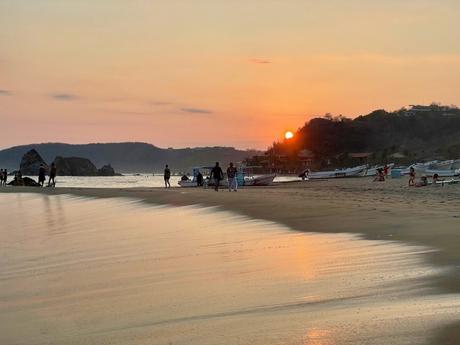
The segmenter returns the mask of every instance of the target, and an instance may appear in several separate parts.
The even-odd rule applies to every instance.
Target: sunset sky
[[[456,0],[303,0],[183,0],[0,0],[0,147],[39,142],[65,142],[69,143],[143,141],[163,147],[222,145],[243,148],[265,148],[274,140],[281,139],[285,130],[298,128],[312,116],[327,113],[357,116],[378,108],[393,110],[409,104],[438,102],[460,105],[460,1]]]

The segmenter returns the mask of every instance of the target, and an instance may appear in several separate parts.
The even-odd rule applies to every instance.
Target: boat
[[[437,162],[429,166],[429,169],[444,170],[451,170],[454,163],[454,160],[444,160],[446,161]]]
[[[205,178],[205,176],[209,176],[210,172],[213,167],[206,166],[203,166],[199,167],[193,167],[192,170],[192,177],[187,179],[185,179],[182,177],[180,181],[178,181],[178,184],[182,187],[198,187],[197,177],[199,172],[203,171],[205,173],[202,173],[203,177],[203,181],[204,185],[209,178]],[[188,176],[184,174],[185,175],[182,176]]]
[[[244,176],[244,186],[268,186],[272,184],[276,176],[276,174],[266,174],[268,175],[250,176]]]
[[[454,169],[456,170],[450,169],[446,170],[432,169],[426,169],[424,173],[424,175],[429,176],[433,176],[436,174],[440,177],[450,177],[459,176],[460,174],[460,169]]]
[[[405,169],[401,171],[401,175],[409,175],[410,173],[410,169],[413,168],[417,174],[424,174],[426,171],[428,169],[435,164],[439,163],[439,161],[435,160],[434,161],[430,161],[425,163],[416,163],[411,165]]]
[[[367,169],[366,164],[361,166],[353,167],[354,168],[339,169],[331,171],[323,171],[311,172],[307,170],[303,172],[307,179],[322,179],[339,178],[354,177],[358,177],[365,176]]]

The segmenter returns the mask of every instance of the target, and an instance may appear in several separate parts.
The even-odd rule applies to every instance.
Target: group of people
[[[54,162],[53,162],[50,167],[49,172],[49,178],[47,186],[50,187],[50,186],[55,187],[56,183],[55,179],[56,177],[57,170]],[[46,179],[46,171],[45,166],[41,163],[39,170],[38,179],[38,183],[42,186],[44,186]]]
[[[214,185],[214,190],[218,192],[221,182],[224,178],[224,172],[220,166],[219,162],[216,162],[214,167],[211,170],[209,178]],[[231,161],[226,171],[227,175],[228,183],[228,188],[229,192],[233,191],[237,192],[238,188],[237,173],[237,169]],[[166,165],[164,171],[164,176],[165,188],[171,188],[170,182],[171,172],[168,165]],[[198,187],[203,186],[204,184],[204,178],[199,170],[195,178]],[[185,174],[181,179],[184,180],[188,180],[188,178]]]
[[[387,176],[388,176],[390,168],[388,165],[386,165],[382,168],[378,168],[375,176],[374,181],[382,182],[385,181]]]
[[[416,177],[416,173],[414,168],[410,166],[409,175],[408,186],[411,187],[421,187],[428,186],[429,184],[427,176],[423,175],[421,176],[420,181],[417,182],[415,181]],[[432,184],[435,185],[439,182],[445,181],[443,180],[445,179],[441,179],[437,173],[435,173],[432,178]]]
[[[52,163],[49,169],[49,175],[48,186],[54,187],[56,184],[56,180],[55,182],[57,171],[56,167],[54,163]],[[28,184],[23,180],[22,172],[19,170],[14,172],[14,177],[12,183],[15,186],[23,186]],[[46,179],[46,169],[44,164],[40,164],[38,175],[38,181],[39,185],[44,186]],[[0,186],[6,186],[7,182],[8,173],[7,169],[0,169]]]
[[[8,174],[7,169],[0,169],[0,186],[6,186],[7,182],[7,178]]]

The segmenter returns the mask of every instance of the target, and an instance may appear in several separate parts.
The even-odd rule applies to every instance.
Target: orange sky
[[[328,113],[356,116],[378,108],[393,110],[409,104],[438,102],[460,105],[460,32],[458,25],[460,2],[453,0],[389,0],[385,1],[359,0],[302,1],[298,0],[232,0],[157,1],[145,0],[0,0],[0,147],[27,143],[56,141],[73,143],[123,141],[146,141],[162,147],[225,145],[243,148],[265,148],[274,140],[281,139],[285,129],[296,129],[312,116]]]

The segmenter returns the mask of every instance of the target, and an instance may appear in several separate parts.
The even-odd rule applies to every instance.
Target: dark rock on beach
[[[56,166],[58,176],[98,176],[98,171],[96,167],[89,159],[78,157],[63,157],[59,156],[55,158],[54,162]]]
[[[35,149],[31,149],[31,150],[24,154],[21,160],[20,165],[20,170],[23,175],[30,175],[34,176],[38,175],[40,166],[41,165],[45,166],[45,171],[48,172],[49,168],[45,161],[44,161],[40,155]]]
[[[23,178],[15,179],[8,183],[8,185],[15,186],[38,187],[42,186],[37,182],[31,178],[27,177],[25,177]]]

